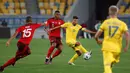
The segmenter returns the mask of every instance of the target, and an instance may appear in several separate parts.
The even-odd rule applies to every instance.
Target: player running
[[[123,34],[125,34],[126,44],[125,48],[124,49],[125,53],[128,49],[129,45],[129,34],[127,26],[125,23],[117,18],[118,10],[119,10],[115,5],[114,7],[113,5],[109,7],[109,14],[110,18],[105,20],[101,26],[98,32],[96,33],[95,38],[98,44],[101,44],[102,42],[101,40],[98,40],[98,37],[102,34],[100,33],[104,32],[104,38],[103,42],[102,47],[103,56],[104,66],[104,73],[112,73],[112,65],[119,62],[120,54],[122,46],[122,38]]]
[[[53,31],[49,32],[49,38],[51,46],[50,47],[46,56],[45,63],[46,64],[51,64],[53,58],[57,56],[61,53],[63,48],[62,45],[60,31],[62,29],[59,28]],[[54,16],[55,17],[48,19],[45,23],[47,27],[48,25],[49,29],[56,27],[57,26],[63,25],[62,24],[65,22],[61,19],[60,18],[60,11],[55,11]],[[55,48],[57,48],[57,49],[53,55],[51,56],[52,53]]]
[[[3,65],[0,67],[0,72],[2,72],[7,66],[12,65],[14,66],[17,60],[18,61],[20,59],[25,57],[31,54],[31,52],[29,46],[29,45],[31,41],[35,30],[40,27],[44,25],[45,24],[40,24],[32,23],[32,18],[33,17],[30,16],[26,17],[26,24],[18,28],[11,38],[6,42],[6,46],[9,46],[11,41],[16,37],[18,33],[21,33],[21,36],[18,42],[17,43],[18,50],[17,51],[15,57],[14,57],[9,60]]]
[[[94,33],[96,32],[93,32],[84,28],[81,27],[78,23],[78,17],[77,16],[73,16],[72,24],[71,22],[67,22],[60,26],[58,26],[54,28],[50,29],[51,32],[61,27],[62,28],[66,28],[66,42],[69,47],[73,48],[76,53],[70,60],[68,63],[71,65],[75,65],[73,62],[80,56],[81,56],[82,53],[87,53],[87,52],[91,54],[91,52],[89,52],[80,44],[81,43],[77,41],[76,38],[79,30],[81,30],[85,32]]]

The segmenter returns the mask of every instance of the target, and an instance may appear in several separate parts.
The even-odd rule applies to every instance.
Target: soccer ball
[[[85,60],[89,60],[91,57],[91,52],[88,52],[84,54],[83,57]]]

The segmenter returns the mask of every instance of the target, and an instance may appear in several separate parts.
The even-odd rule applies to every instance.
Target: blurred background
[[[130,0],[0,0],[0,38],[9,38],[15,31],[18,27],[25,24],[25,17],[29,15],[33,17],[33,22],[44,22],[48,19],[52,17],[55,10],[59,10],[61,13],[61,18],[65,20],[67,22],[72,20],[72,16],[77,15],[79,18],[79,24],[86,28],[94,31],[98,30],[99,27],[103,21],[104,20],[108,17],[108,7],[111,5],[117,5],[119,8],[119,14],[118,16],[119,18],[127,23],[128,27],[130,27]],[[46,33],[43,29],[44,28],[41,28],[37,30],[34,36],[34,38],[47,38],[47,34]],[[81,32],[80,32],[79,36],[81,37],[79,38],[91,38],[91,36],[93,35]]]

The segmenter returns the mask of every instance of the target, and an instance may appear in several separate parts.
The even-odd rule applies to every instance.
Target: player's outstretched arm
[[[128,52],[127,51],[129,47],[129,32],[128,31],[124,33],[125,35],[126,45],[124,49],[124,52]]]
[[[62,26],[59,26],[49,29],[47,33],[49,34],[50,32],[61,27]]]
[[[94,37],[98,44],[102,44],[102,40],[97,39],[99,38],[99,37],[102,33],[102,31],[98,31],[95,35],[95,37]]]
[[[97,33],[90,30],[82,28],[85,29],[82,31],[94,34]]]
[[[51,28],[50,31],[52,31],[56,29],[61,28],[61,26],[56,26],[58,27]]]
[[[12,37],[6,42],[6,46],[9,46],[11,41],[17,36],[18,32],[16,32],[12,35],[14,36],[10,36]]]
[[[41,26],[45,26],[43,28],[45,32],[49,35],[49,31],[47,29],[47,25],[48,27],[47,22],[43,22],[45,23],[41,23]]]

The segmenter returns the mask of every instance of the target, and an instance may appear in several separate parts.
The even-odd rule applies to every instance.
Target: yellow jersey
[[[79,24],[77,24],[74,26],[71,22],[67,22],[62,25],[61,26],[61,27],[66,28],[66,42],[70,40],[76,40],[77,35],[79,30],[81,29],[84,30]]]
[[[102,46],[102,50],[114,52],[121,52],[122,44],[122,37],[124,32],[128,31],[128,28],[126,24],[122,21],[117,18],[110,18],[106,20],[105,20],[101,26],[100,27],[99,31],[104,31],[104,38]]]

